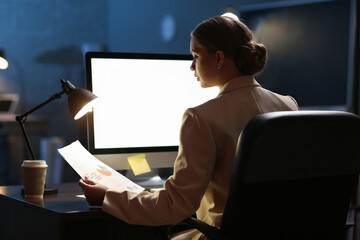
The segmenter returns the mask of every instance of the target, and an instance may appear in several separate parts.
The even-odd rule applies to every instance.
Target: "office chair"
[[[168,231],[172,234],[173,230],[184,225],[197,229],[205,234],[209,239],[276,239],[280,240],[305,239],[344,239],[346,234],[346,221],[350,202],[356,190],[360,168],[360,118],[352,113],[329,111],[291,111],[267,113],[257,116],[248,123],[239,138],[234,162],[229,195],[224,212],[220,229],[215,228],[194,218],[186,219],[178,225],[170,227]]]

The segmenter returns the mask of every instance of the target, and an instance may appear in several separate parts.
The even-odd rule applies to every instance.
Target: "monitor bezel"
[[[116,52],[87,52],[85,55],[85,65],[86,88],[90,91],[92,91],[91,59],[96,58],[100,58],[109,59],[113,58],[134,59],[148,59],[152,60],[156,59],[165,60],[191,60],[194,58],[189,54],[174,54],[152,53],[138,53]],[[106,148],[108,149],[100,148],[95,148],[94,135],[94,124],[93,120],[94,116],[93,112],[87,113],[87,137],[88,149],[90,153],[95,154],[124,154],[131,153],[154,152],[174,152],[178,151],[178,146],[149,147],[137,147],[115,148]]]

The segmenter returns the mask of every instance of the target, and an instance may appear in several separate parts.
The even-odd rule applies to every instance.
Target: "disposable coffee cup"
[[[45,161],[43,160],[24,160],[22,165],[24,176],[24,188],[25,198],[28,199],[42,199],[43,197],[45,184],[47,165]]]

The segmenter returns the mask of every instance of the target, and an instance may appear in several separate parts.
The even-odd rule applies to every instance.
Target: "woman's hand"
[[[101,206],[103,202],[105,195],[106,192],[108,188],[107,187],[103,185],[98,183],[94,183],[94,182],[86,178],[85,177],[85,181],[81,179],[79,181],[79,185],[82,189],[86,198],[87,202],[92,206]]]

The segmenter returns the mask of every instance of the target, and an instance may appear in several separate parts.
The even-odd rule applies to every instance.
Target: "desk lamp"
[[[0,49],[0,69],[7,69],[8,65],[8,62],[5,58],[4,54],[4,50],[2,49]]]
[[[26,132],[24,126],[27,116],[40,108],[56,99],[60,98],[65,92],[68,97],[68,104],[69,110],[71,114],[74,118],[76,120],[80,118],[88,112],[91,111],[95,101],[98,98],[93,93],[87,90],[83,89],[76,88],[68,81],[60,79],[62,86],[62,91],[53,95],[47,100],[34,108],[21,115],[16,116],[16,120],[20,125],[23,134],[26,141],[27,146],[30,152],[32,159],[35,160],[35,156],[30,143]]]

